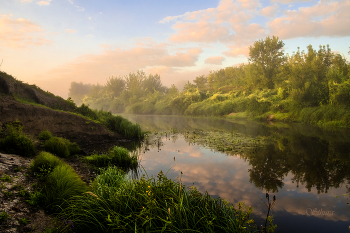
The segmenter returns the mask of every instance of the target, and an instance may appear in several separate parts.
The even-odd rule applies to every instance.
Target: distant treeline
[[[284,42],[277,37],[273,36],[255,42],[250,48],[248,63],[209,72],[209,74],[196,77],[192,84],[188,81],[181,92],[173,84],[169,89],[161,83],[159,75],[146,75],[142,70],[124,77],[110,77],[105,85],[94,85],[72,82],[68,95],[78,104],[84,103],[93,108],[108,110],[115,113],[182,115],[215,116],[227,115],[231,113],[243,113],[247,115],[265,117],[272,114],[281,119],[303,121],[321,124],[325,122],[336,122],[340,126],[350,126],[350,114],[348,110],[350,106],[350,65],[343,55],[333,53],[329,46],[320,46],[317,51],[310,44],[306,51],[298,49],[292,55],[284,54]],[[306,116],[302,119],[298,118],[301,114]],[[317,112],[316,116],[311,115]]]

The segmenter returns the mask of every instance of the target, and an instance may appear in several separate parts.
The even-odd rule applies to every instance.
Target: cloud
[[[182,15],[174,16],[169,16],[160,21],[162,23],[173,21],[175,21],[172,27],[175,31],[168,39],[171,43],[189,43],[187,42],[211,44],[212,43],[222,43],[227,46],[244,47],[263,37],[266,37],[267,31],[265,27],[260,24],[252,23],[251,20],[255,17],[262,7],[259,0],[222,0],[216,8],[208,8],[203,10],[188,12]],[[263,8],[261,14],[272,16],[277,9],[277,5],[269,8]]]
[[[89,34],[85,36],[89,38],[91,38],[95,36],[93,34]]]
[[[273,6],[269,6],[264,8],[260,10],[260,14],[266,17],[274,17],[276,15],[278,7],[277,5],[271,5]]]
[[[198,48],[189,49],[182,52],[171,53],[162,43],[149,46],[139,46],[129,49],[123,49],[119,48],[111,50],[108,45],[103,45],[106,49],[100,54],[87,54],[79,57],[75,60],[53,69],[44,75],[47,81],[41,81],[40,84],[54,93],[63,96],[67,95],[70,83],[73,81],[88,83],[104,83],[106,79],[111,76],[122,76],[138,70],[144,70],[150,73],[157,73],[162,75],[162,80],[165,85],[169,85],[182,79],[193,80],[196,76],[209,72],[209,70],[193,71],[186,72],[187,67],[195,67],[202,50]],[[57,85],[51,86],[54,81]]]
[[[278,3],[287,4],[299,2],[309,2],[313,0],[270,0],[271,3]]]
[[[43,45],[47,45],[53,42],[42,37],[45,30],[38,25],[34,23],[29,20],[21,18],[15,19],[11,19],[11,15],[1,15],[0,22],[0,44],[1,44],[7,47],[16,48],[24,48],[31,45],[37,45],[35,46]]]
[[[78,31],[76,30],[70,29],[66,29],[64,30],[68,33],[76,33]]]
[[[226,51],[222,53],[225,55],[231,57],[237,57],[242,55],[248,57],[249,55],[249,46],[239,47],[233,46],[228,47],[230,48],[229,51]]]
[[[71,0],[68,0],[70,4],[74,4],[75,3]]]
[[[44,1],[40,1],[35,3],[39,5],[42,6],[46,6],[51,4],[49,3],[53,0],[48,0]]]
[[[287,10],[282,17],[276,18],[267,23],[270,33],[278,36],[283,39],[288,39],[300,37],[316,37],[327,36],[334,37],[349,36],[350,32],[349,28],[350,22],[349,11],[350,13],[350,0],[346,1],[332,2],[324,0],[325,1],[320,1],[315,5],[308,7],[299,8],[298,10]]]
[[[31,0],[23,0],[19,1],[23,3],[24,2],[29,2],[29,3],[33,1]]]
[[[221,65],[222,65],[223,60],[224,62],[224,57],[222,56],[215,56],[213,57],[209,57],[206,59],[205,60],[205,64]]]

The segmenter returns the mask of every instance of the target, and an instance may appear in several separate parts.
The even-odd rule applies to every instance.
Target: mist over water
[[[193,118],[166,116],[146,116],[124,115],[128,119],[141,125],[142,129],[152,132],[149,138],[144,142],[139,150],[142,168],[139,173],[155,177],[161,169],[170,179],[181,179],[182,183],[188,187],[194,184],[201,193],[207,192],[214,197],[224,198],[232,203],[245,202],[246,206],[253,206],[258,225],[263,225],[262,219],[266,217],[267,211],[265,193],[269,193],[271,197],[275,195],[277,200],[272,214],[278,227],[276,232],[348,232],[350,219],[350,133],[344,130],[329,131],[307,125],[293,124],[265,124],[254,122],[232,122],[222,119]]]

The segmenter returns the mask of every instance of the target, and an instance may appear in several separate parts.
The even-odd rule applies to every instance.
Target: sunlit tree
[[[254,45],[249,47],[250,52],[249,53],[249,62],[253,64],[254,71],[253,80],[254,84],[258,87],[263,88],[273,89],[275,85],[274,81],[277,74],[281,65],[285,61],[284,50],[284,42],[274,35],[271,39],[268,35],[265,40],[261,40],[254,42]]]

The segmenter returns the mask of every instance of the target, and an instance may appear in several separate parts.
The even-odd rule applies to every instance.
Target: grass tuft
[[[190,190],[186,190],[182,184],[168,179],[161,171],[158,175],[158,179],[142,177],[140,180],[129,180],[123,172],[114,167],[109,167],[96,178],[93,183],[91,192],[87,192],[82,195],[74,197],[69,200],[66,208],[61,211],[61,218],[70,219],[74,224],[74,232],[90,232],[180,232],[249,232],[254,231],[254,226],[253,221],[249,217],[251,210],[245,211],[243,205],[239,205],[238,210],[222,199],[214,199],[207,194],[200,194],[193,186]]]
[[[26,135],[22,132],[23,128],[21,125],[17,124],[13,125],[11,124],[7,124],[6,127],[7,135],[4,139],[0,141],[0,148],[4,150],[7,153],[11,153],[24,156],[27,157],[31,157],[35,155],[36,153],[35,147],[33,141]]]
[[[79,146],[75,143],[73,143],[66,139],[58,137],[52,137],[43,144],[45,150],[60,157],[64,157],[66,158],[72,155],[80,153],[81,150]]]
[[[48,175],[44,183],[44,187],[42,191],[41,190],[43,198],[42,197],[43,204],[47,209],[53,211],[57,211],[60,206],[68,199],[73,196],[82,194],[84,192],[88,191],[88,186],[84,183],[73,169],[73,168],[66,164],[62,164],[55,167],[53,171]]]
[[[88,163],[93,165],[97,167],[105,167],[110,165],[114,165],[120,167],[126,168],[133,169],[137,168],[138,164],[137,156],[135,155],[130,155],[129,151],[126,149],[121,147],[115,146],[109,151],[109,154],[100,154],[102,155],[95,154],[85,157],[85,161]]]
[[[47,175],[54,170],[54,168],[60,165],[62,165],[65,163],[57,157],[48,152],[45,152],[43,151],[35,158],[31,164],[31,170],[36,173],[40,175],[38,176],[45,176]]]

